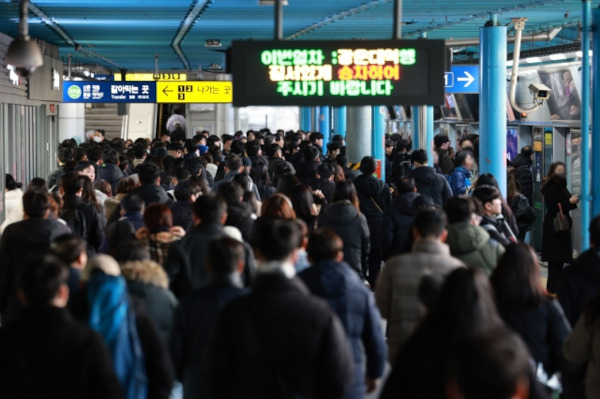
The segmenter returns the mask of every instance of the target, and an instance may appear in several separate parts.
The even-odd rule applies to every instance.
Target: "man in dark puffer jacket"
[[[515,169],[515,179],[519,184],[519,190],[528,200],[531,207],[533,203],[533,177],[531,169],[533,152],[531,146],[525,146],[521,149],[521,153],[515,157],[515,159],[510,162],[511,166]]]

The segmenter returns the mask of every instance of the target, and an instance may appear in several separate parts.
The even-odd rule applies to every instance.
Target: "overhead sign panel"
[[[150,73],[128,73],[124,76],[126,81],[187,81],[187,73],[161,73],[157,75]],[[114,81],[122,81],[122,77],[120,73],[116,73],[112,76]]]
[[[92,82],[88,81],[72,81],[63,83],[63,102],[88,103],[156,103],[156,82],[124,82],[120,83],[116,82],[96,81]]]
[[[379,40],[375,41],[237,41],[232,43],[231,56],[234,89],[233,102],[235,106],[260,105],[427,105],[443,105],[444,85],[445,46],[443,40]]]
[[[444,85],[446,93],[479,93],[480,87],[479,65],[453,65],[450,71],[444,73]]]
[[[157,82],[157,103],[232,103],[232,82],[228,81],[189,81],[184,83],[162,82]]]

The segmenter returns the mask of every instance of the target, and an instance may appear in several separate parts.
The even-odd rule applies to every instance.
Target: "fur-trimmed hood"
[[[166,289],[168,289],[169,283],[168,277],[161,265],[153,261],[147,260],[142,261],[130,261],[123,264],[121,268],[122,275],[128,280],[132,280],[150,284]]]

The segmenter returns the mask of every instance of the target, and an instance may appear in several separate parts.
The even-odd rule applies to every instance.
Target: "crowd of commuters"
[[[544,398],[561,391],[566,399],[599,397],[600,386],[600,302],[600,216],[591,221],[591,249],[573,260],[569,213],[579,201],[567,191],[564,163],[553,163],[541,187],[546,207],[541,259],[548,262],[548,286],[543,286],[537,253],[523,241],[534,224],[531,148],[526,146],[509,166],[506,199],[500,192],[496,177],[478,172],[478,136],[463,138],[454,152],[447,136],[436,135],[434,159],[396,134],[386,140],[385,182],[375,176],[376,160],[365,156],[356,172],[348,167],[344,138],[336,134],[324,149],[322,133],[253,131],[218,137],[205,131],[186,139],[185,118],[177,112],[169,121],[171,132],[156,140],[107,140],[100,130],[79,146],[73,139],[61,143],[56,168],[47,179],[34,178],[25,189],[12,176],[6,175],[6,216],[0,240],[0,397],[31,398],[356,398],[380,391],[380,398]],[[387,361],[392,370],[382,385]],[[554,219],[566,218],[560,230]]]

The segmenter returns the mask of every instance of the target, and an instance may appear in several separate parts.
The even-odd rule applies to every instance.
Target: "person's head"
[[[501,195],[498,189],[492,186],[486,185],[478,185],[472,194],[473,198],[479,200],[483,207],[485,214],[491,217],[493,217],[502,213],[502,204]]]
[[[225,200],[227,204],[232,204],[242,202],[244,195],[244,187],[238,182],[233,180],[228,182],[224,182],[218,185],[215,191],[220,196]]]
[[[404,178],[397,179],[395,183],[397,193],[402,194],[410,192],[416,192],[417,190],[416,186],[415,181],[413,178],[403,177]]]
[[[531,146],[525,146],[521,148],[521,155],[527,158],[532,159],[533,155],[533,150]]]
[[[294,222],[290,220],[260,217],[254,222],[251,240],[258,262],[269,262],[273,261],[286,262],[293,262],[293,258],[295,254],[299,240],[299,232]]]
[[[55,256],[50,255],[46,255],[41,261],[37,260],[30,263],[21,269],[18,278],[18,296],[22,302],[31,307],[45,307],[49,306],[60,307],[65,307],[68,301],[69,295],[69,290],[67,284],[69,273],[67,265]]]
[[[385,143],[385,151],[386,155],[391,155],[394,149],[394,141],[390,140],[386,140]]]
[[[58,258],[67,265],[76,269],[83,270],[87,262],[86,241],[77,235],[75,234],[64,234],[54,239],[51,244],[49,249],[51,254]]]
[[[57,156],[57,160],[59,165],[61,166],[73,159],[73,149],[69,148],[63,148],[58,152]]]
[[[353,182],[347,180],[345,181],[336,182],[333,199],[333,202],[342,201],[346,200],[351,202],[354,207],[359,211],[359,202],[357,193]]]
[[[266,147],[266,155],[270,158],[281,158],[282,156],[282,148],[276,143],[272,143]]]
[[[123,177],[117,184],[116,189],[116,193],[119,194],[127,194],[133,190],[137,187],[135,180],[129,177]]]
[[[316,173],[317,177],[324,180],[333,180],[335,172],[335,166],[330,163],[323,163],[318,166]]]
[[[427,166],[428,160],[427,152],[423,149],[419,149],[412,152],[411,157],[411,161],[415,168],[420,167]]]
[[[502,328],[465,341],[455,349],[448,368],[446,386],[446,398],[451,399],[527,399],[529,395],[529,360],[527,347],[518,335],[505,328]]]
[[[262,162],[258,162],[252,167],[250,172],[250,176],[252,180],[257,186],[264,185],[271,185],[271,180],[269,174],[268,168],[266,164]]]
[[[206,268],[211,273],[220,274],[242,273],[245,263],[245,257],[244,246],[237,240],[227,236],[223,236],[218,238],[213,239],[208,243],[207,252]]]
[[[433,208],[425,208],[417,211],[412,223],[413,227],[413,234],[416,240],[425,240],[445,241],[447,234],[446,226],[447,220],[445,213],[441,209]]]
[[[545,291],[542,285],[537,257],[532,248],[523,243],[515,243],[506,247],[506,251],[500,258],[497,266],[494,270],[490,278],[496,297],[499,308],[504,309],[529,309],[537,307],[545,297]]]
[[[16,182],[15,178],[10,174],[6,174],[5,185],[5,187],[6,191],[10,191],[22,188],[22,183],[18,182]]]
[[[75,168],[75,171],[79,172],[81,174],[89,177],[91,181],[94,181],[96,176],[95,172],[95,168],[93,163],[88,161],[81,161],[83,162],[78,162]]]
[[[314,200],[311,189],[307,186],[300,183],[293,186],[289,194],[289,197],[293,205],[293,208],[297,216],[301,218],[308,218],[314,214],[314,207],[313,209]]]
[[[201,195],[201,188],[199,184],[194,181],[190,180],[185,180],[178,183],[174,190],[174,194],[177,201],[181,201],[186,202],[188,201],[193,202]]]
[[[491,186],[496,188],[499,189],[498,183],[496,178],[490,173],[483,173],[478,177],[477,182],[477,186]]]
[[[199,151],[198,147],[198,143],[193,139],[186,139],[184,143],[184,152],[185,154],[189,154],[198,155]]]
[[[474,147],[473,143],[470,139],[465,137],[461,139],[459,144],[460,146],[460,150],[468,150],[473,152],[474,151]]]
[[[227,218],[227,205],[225,201],[222,197],[212,194],[204,195],[197,198],[193,205],[194,221],[195,225],[202,224],[212,224],[216,223],[220,224],[224,224]]]
[[[262,154],[260,144],[255,140],[251,141],[248,141],[245,145],[245,150],[248,157],[252,157],[257,156]]]
[[[310,235],[306,251],[307,251],[309,261],[314,265],[323,262],[331,261],[340,262],[343,260],[343,241],[335,232],[327,228],[321,228]]]
[[[547,178],[550,178],[556,175],[562,178],[566,178],[566,165],[562,162],[553,162],[550,166],[548,171]]]
[[[169,142],[168,146],[167,144],[167,149],[170,156],[174,158],[180,158],[183,154],[183,146],[178,142]]]
[[[98,164],[101,160],[102,162],[103,153],[103,149],[100,145],[94,144],[92,145],[91,145],[85,150],[85,154],[88,160],[93,163]]]
[[[450,145],[450,141],[447,135],[443,134],[439,134],[434,137],[434,143],[435,147],[436,147],[443,150],[448,150],[448,149]]]
[[[147,151],[147,145],[144,145],[140,143],[135,143],[137,144],[134,144],[131,150],[131,152],[136,159],[142,159],[146,158],[148,154]]]
[[[309,162],[313,162],[318,160],[319,156],[319,151],[316,147],[312,146],[309,146],[304,149],[303,153],[306,161]]]
[[[113,149],[109,149],[104,152],[103,159],[103,161],[106,163],[118,165],[119,163],[119,153],[115,150]]]
[[[444,210],[447,216],[449,224],[462,223],[473,223],[473,221],[477,216],[477,207],[475,202],[472,198],[465,196],[458,196],[450,199],[444,204]]]
[[[457,153],[455,157],[455,165],[458,166],[462,167],[467,170],[470,171],[472,170],[475,162],[475,160],[474,156],[472,152],[468,150],[462,150]]]
[[[149,230],[151,234],[162,232],[167,232],[171,229],[172,225],[172,215],[171,211],[168,206],[163,204],[159,204],[155,203],[147,206],[144,211],[143,218],[144,222],[146,226]]]
[[[122,215],[136,213],[142,213],[144,210],[144,206],[145,206],[144,202],[140,196],[136,194],[132,194],[124,197],[120,202],[121,213]]]
[[[137,168],[137,172],[139,179],[141,185],[158,185],[160,182],[160,175],[161,171],[159,167],[155,164],[151,162],[145,162],[147,163],[140,164]]]
[[[362,158],[360,166],[360,171],[361,171],[363,175],[370,176],[374,174],[376,168],[376,164],[374,158],[370,156],[366,156]]]
[[[233,172],[231,171],[240,172],[243,166],[242,158],[239,156],[234,154],[230,154],[230,155],[226,157],[225,164],[225,168],[227,172]]]
[[[107,197],[112,197],[112,189],[111,185],[108,181],[104,179],[101,179],[96,181],[93,185],[94,188],[99,191],[107,195]]]
[[[261,216],[266,217],[280,218],[293,220],[296,219],[296,214],[293,207],[292,203],[290,199],[284,195],[280,193],[276,193],[263,201],[261,209]]]
[[[60,179],[59,183],[61,192],[65,194],[81,196],[83,191],[83,180],[79,177],[84,177],[89,178],[76,172],[70,172],[63,175]]]
[[[312,132],[309,137],[309,141],[314,145],[318,146],[322,148],[323,144],[324,135],[322,133],[318,132]]]

